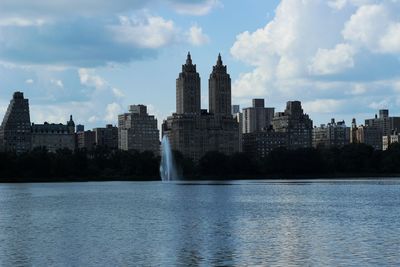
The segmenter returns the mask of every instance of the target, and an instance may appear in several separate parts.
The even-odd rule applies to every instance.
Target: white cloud
[[[379,4],[364,5],[359,7],[346,24],[342,32],[344,39],[353,43],[358,46],[365,47],[373,52],[386,53],[400,53],[400,23],[396,11],[400,11],[400,7],[397,1],[392,1],[393,5],[389,4],[386,0]]]
[[[345,70],[354,66],[354,61],[353,57],[355,53],[355,49],[351,46],[347,44],[338,44],[335,48],[330,50],[328,49],[318,49],[317,53],[312,59],[309,68],[311,74],[322,75],[339,73]]]
[[[114,38],[119,42],[126,43],[145,48],[158,48],[171,43],[176,40],[178,32],[175,28],[173,21],[164,19],[164,18],[157,16],[151,16],[147,14],[143,18],[134,17],[120,16],[119,18],[120,24],[116,26],[108,26],[114,35]]]
[[[120,105],[117,103],[113,102],[113,103],[108,104],[106,108],[106,114],[104,118],[105,121],[109,123],[113,123],[117,121],[118,120],[118,116],[121,112],[122,114],[122,109]]]
[[[384,109],[388,108],[390,104],[390,100],[385,98],[386,99],[384,99],[380,101],[375,101],[369,104],[368,107],[370,107],[372,109],[376,110],[380,109]]]
[[[50,83],[55,85],[61,88],[65,87],[64,86],[63,82],[60,80],[55,79],[51,79],[50,82]]]
[[[202,2],[194,3],[190,3],[188,0],[186,3],[182,2],[172,2],[173,7],[177,13],[191,15],[200,16],[208,14],[213,8],[217,7],[222,6],[221,2],[218,0],[207,0]]]
[[[28,79],[24,82],[27,84],[33,84],[34,82],[34,80],[32,79]]]
[[[101,89],[107,84],[105,80],[101,77],[95,74],[95,70],[92,69],[80,68],[78,71],[79,76],[81,84],[91,87],[95,87],[97,89]]]
[[[123,98],[125,95],[122,90],[121,90],[117,88],[114,87],[113,86],[112,91],[115,97],[119,98]]]
[[[209,43],[209,37],[205,34],[203,32],[202,28],[197,26],[196,24],[189,29],[188,36],[188,40],[192,45],[199,46]]]
[[[35,19],[31,19],[19,17],[3,17],[5,18],[0,18],[0,27],[5,26],[15,26],[22,27],[37,26],[41,26],[47,22],[45,19],[39,19],[41,18]]]
[[[267,97],[268,102],[278,105],[290,99],[295,98],[303,102],[307,112],[311,112],[313,116],[341,110],[356,110],[360,114],[374,102],[380,103],[387,95],[381,92],[392,92],[396,85],[394,81],[400,76],[400,63],[397,59],[400,54],[400,2],[389,0],[376,1],[372,0],[309,0],[305,1],[291,0],[282,0],[276,9],[275,16],[262,27],[252,32],[246,31],[238,34],[230,52],[235,59],[254,68],[246,73],[241,73],[232,86],[234,102],[243,103],[254,97]]]
[[[339,100],[333,99],[316,99],[318,100],[308,101],[303,103],[303,108],[306,113],[334,113],[338,111],[341,107],[343,104],[343,102]]]

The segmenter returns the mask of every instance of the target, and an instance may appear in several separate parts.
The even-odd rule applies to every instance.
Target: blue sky
[[[301,100],[306,113],[310,114],[315,124],[327,123],[331,117],[346,120],[348,125],[354,116],[361,123],[382,108],[389,108],[392,115],[400,115],[400,1],[396,0],[267,0],[196,0],[192,1],[176,0],[85,0],[35,0],[1,0],[0,5],[0,118],[2,118],[13,92],[21,89],[29,99],[31,107],[31,120],[36,123],[49,122],[65,122],[72,113],[77,123],[85,124],[89,128],[117,122],[117,114],[124,112],[130,104],[146,104],[160,122],[175,110],[175,80],[189,50],[202,78],[202,107],[208,108],[208,77],[220,51],[231,75],[233,102],[245,107],[249,106],[253,97],[265,98],[267,105],[282,111],[287,100]]]

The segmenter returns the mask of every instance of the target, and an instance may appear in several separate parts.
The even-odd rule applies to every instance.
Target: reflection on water
[[[363,181],[273,181],[256,181],[180,183],[80,183],[58,184],[0,184],[0,266],[156,266],[212,266],[253,265],[306,266],[310,265],[357,266],[373,265],[377,266],[400,265],[400,182],[393,180],[376,181],[367,180]]]

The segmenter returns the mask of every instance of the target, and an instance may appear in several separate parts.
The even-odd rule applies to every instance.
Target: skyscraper
[[[0,149],[2,146],[5,151],[14,151],[17,153],[22,153],[31,150],[31,129],[29,107],[29,103],[28,99],[25,99],[22,92],[15,92],[7,110],[0,128],[0,144],[1,142]]]
[[[239,134],[238,123],[233,117],[231,113],[231,87],[229,75],[226,72],[226,66],[223,66],[220,54],[217,60],[217,65],[213,67],[209,82],[210,102],[210,108],[214,112],[207,112],[207,110],[200,110],[200,78],[198,74],[189,54],[186,63],[183,67],[176,84],[177,100],[177,112],[168,117],[163,123],[163,134],[168,136],[173,149],[180,151],[185,156],[198,161],[206,152],[213,151],[218,151],[227,154],[231,154],[239,151]]]
[[[176,81],[176,110],[177,114],[183,114],[187,113],[194,114],[200,114],[201,108],[200,82],[200,77],[196,69],[196,65],[193,65],[190,53],[187,54],[186,64],[182,65],[182,71],[179,75]]]
[[[227,67],[223,63],[219,53],[216,65],[214,66],[211,74],[209,80],[209,111],[211,114],[228,116],[231,112],[231,80],[230,76],[227,72]]]

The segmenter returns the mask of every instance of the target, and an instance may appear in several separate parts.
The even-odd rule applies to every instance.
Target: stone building
[[[248,154],[257,158],[262,158],[266,156],[273,150],[280,147],[288,147],[288,137],[287,133],[283,132],[276,132],[271,129],[263,131],[259,131],[251,133],[243,134],[243,152]]]
[[[341,147],[350,143],[350,127],[347,127],[344,121],[335,122],[335,119],[332,119],[331,122],[326,125],[323,124],[319,127],[314,127],[313,132],[313,147],[319,148]]]
[[[307,114],[304,114],[300,101],[289,101],[284,112],[277,112],[272,120],[272,125],[275,132],[287,133],[287,139],[288,137],[287,146],[288,149],[294,149],[312,147],[312,137],[313,123]]]
[[[25,99],[22,92],[15,92],[6,112],[0,128],[0,148],[6,151],[13,151],[17,153],[21,153],[29,151],[31,148],[31,128],[29,107],[29,103],[28,99]]]
[[[213,151],[218,151],[229,155],[239,151],[239,132],[238,123],[231,113],[231,80],[226,67],[223,63],[219,54],[216,65],[214,66],[209,79],[209,112],[206,110],[200,110],[200,77],[196,70],[196,65],[193,65],[190,52],[187,57],[186,64],[182,66],[182,71],[179,75],[176,84],[177,102],[176,113],[169,117],[163,123],[162,131],[164,135],[168,136],[172,148],[181,152],[185,156],[198,161],[206,152]]]
[[[156,154],[159,154],[160,149],[159,132],[157,125],[157,120],[154,116],[147,113],[147,107],[144,105],[131,105],[128,113],[122,114],[118,116],[118,145],[119,149],[124,150],[136,150],[141,152],[146,151],[151,151]],[[184,108],[183,104],[181,108]],[[185,108],[189,108],[186,105]]]
[[[96,136],[94,131],[89,130],[87,131],[81,131],[76,133],[76,145],[78,149],[84,149],[89,150],[89,151],[94,149],[96,145]]]
[[[242,129],[243,134],[250,133],[267,130],[271,125],[275,110],[274,108],[266,108],[265,106],[264,99],[252,99],[252,107],[244,108],[243,111],[243,131]]]
[[[36,124],[32,123],[31,128],[32,134],[32,148],[42,147],[53,153],[60,149],[65,149],[75,150],[75,125],[71,115],[69,121],[65,124],[50,124],[46,122],[43,124]]]
[[[106,147],[110,149],[118,149],[118,127],[116,127],[110,124],[109,124],[104,128],[94,128],[93,131],[95,134],[95,142],[97,146]]]

